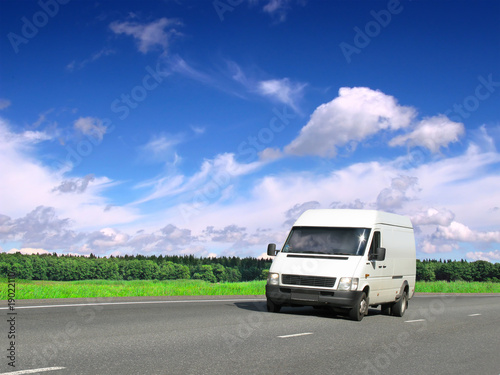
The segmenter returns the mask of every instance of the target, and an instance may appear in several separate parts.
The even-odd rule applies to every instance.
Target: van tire
[[[369,314],[368,313],[368,300],[365,292],[363,292],[360,297],[355,306],[351,309],[349,313],[349,317],[353,320],[357,321],[361,321],[365,315]]]
[[[402,295],[400,299],[394,304],[391,310],[392,310],[392,315],[396,316],[401,317],[403,316],[408,306],[408,299],[406,290],[405,290]]]
[[[267,311],[270,312],[277,313],[280,311],[281,307],[281,305],[274,303],[272,300],[268,299],[267,300]]]

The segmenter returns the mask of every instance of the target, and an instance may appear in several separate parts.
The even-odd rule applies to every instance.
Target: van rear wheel
[[[356,321],[360,321],[362,320],[364,316],[368,314],[368,300],[365,292],[363,292],[355,306],[350,310],[349,315],[351,319]]]
[[[408,298],[407,293],[408,292],[404,291],[400,299],[393,306],[391,310],[392,314],[392,315],[396,316],[401,317],[403,316],[408,306]]]

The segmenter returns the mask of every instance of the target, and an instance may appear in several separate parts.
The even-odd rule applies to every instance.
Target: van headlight
[[[268,276],[267,283],[270,285],[279,285],[279,273],[269,273]]]
[[[353,291],[357,290],[358,286],[359,280],[358,278],[345,277],[341,277],[339,283],[337,290],[343,290],[347,291],[349,290]]]

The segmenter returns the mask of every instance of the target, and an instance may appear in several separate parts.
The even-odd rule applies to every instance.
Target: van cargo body
[[[413,227],[409,217],[373,210],[329,209],[319,209],[305,211],[294,224],[282,249],[277,252],[274,244],[268,245],[268,255],[276,256],[270,269],[266,289],[267,306],[269,311],[278,312],[282,306],[329,306],[343,309],[349,312],[352,319],[360,321],[368,312],[368,307],[380,305],[384,313],[399,316],[403,315],[414,293],[416,268],[416,254]]]

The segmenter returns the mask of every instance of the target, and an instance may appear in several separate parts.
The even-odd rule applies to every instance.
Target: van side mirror
[[[380,247],[376,249],[375,253],[374,253],[369,256],[369,260],[374,260],[381,261],[385,260],[386,250],[385,248]]]
[[[270,256],[275,256],[277,252],[276,248],[276,244],[273,243],[269,243],[267,249],[267,255]]]

